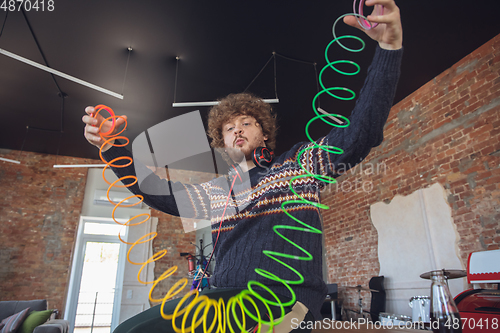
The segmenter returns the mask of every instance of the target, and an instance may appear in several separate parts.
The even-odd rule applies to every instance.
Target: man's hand
[[[368,6],[382,5],[384,8],[382,16],[376,8],[367,18],[371,23],[379,23],[376,27],[369,30],[362,29],[358,23],[355,16],[348,16],[344,18],[344,22],[349,25],[363,30],[369,37],[378,42],[381,48],[391,50],[396,50],[402,48],[403,34],[399,9],[393,0],[366,0],[365,4]]]
[[[86,125],[84,129],[84,136],[88,142],[97,147],[101,147],[105,140],[102,139],[99,134],[99,128],[101,124],[105,118],[98,114],[96,118],[91,116],[95,111],[94,107],[89,106],[84,110],[88,115],[83,116],[82,120]],[[123,116],[125,120],[121,118],[117,118],[115,122],[115,127],[113,133],[108,134],[111,135],[117,133],[121,125],[123,125],[127,117]],[[102,129],[103,133],[107,133],[111,129],[113,121],[109,120],[102,125]],[[112,146],[108,143],[102,150],[103,152],[107,150]]]

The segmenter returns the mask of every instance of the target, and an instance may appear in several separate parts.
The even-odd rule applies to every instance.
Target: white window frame
[[[74,328],[77,307],[82,274],[85,249],[85,244],[90,241],[116,243],[120,243],[119,256],[117,270],[114,299],[111,327],[111,332],[119,325],[122,298],[122,294],[127,247],[126,244],[120,241],[117,236],[111,235],[104,235],[84,234],[84,227],[86,222],[94,222],[112,224],[117,224],[112,218],[81,216],[79,223],[75,245],[72,261],[70,278],[64,314],[64,319],[69,321],[70,325],[70,332],[73,332]],[[121,236],[125,242],[128,238],[128,228],[124,227]],[[126,223],[127,219],[117,219],[116,220],[121,223]]]

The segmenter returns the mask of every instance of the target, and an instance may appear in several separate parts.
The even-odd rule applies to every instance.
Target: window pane
[[[113,235],[117,236],[123,226],[116,224],[103,223],[87,222],[86,221],[84,228],[84,233],[86,234],[103,235]],[[122,230],[122,234],[123,236],[123,232]]]
[[[75,333],[109,333],[111,325],[115,292],[115,287],[120,245],[119,243],[92,242],[88,241],[86,244],[82,274],[75,320]]]

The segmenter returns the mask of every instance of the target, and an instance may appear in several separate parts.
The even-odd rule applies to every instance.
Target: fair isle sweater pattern
[[[296,162],[293,158],[289,158],[282,164],[275,163],[257,183],[256,186],[252,186],[234,194],[236,200],[229,200],[227,207],[232,211],[239,211],[239,213],[225,215],[222,223],[236,223],[245,219],[274,214],[281,213],[281,204],[287,201],[300,199],[299,197],[292,193],[289,188],[290,181],[295,177],[307,175],[305,171],[299,168]],[[228,191],[218,186],[214,186],[211,191],[216,193],[211,197],[212,207],[211,221],[213,226],[213,232],[217,232],[218,225],[221,221],[223,212],[226,205],[228,195]],[[316,180],[310,176],[309,177],[299,178],[292,182],[293,188],[299,193],[301,197],[309,201],[317,203],[320,201]],[[288,205],[287,210],[296,210],[299,206],[302,209],[317,209],[308,204],[303,205]],[[242,210],[236,208],[240,207],[246,207]],[[233,228],[224,228],[228,231]]]

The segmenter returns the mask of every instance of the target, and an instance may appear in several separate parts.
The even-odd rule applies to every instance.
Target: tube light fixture
[[[12,160],[13,159],[1,158],[0,156],[0,160],[3,161],[13,163],[18,164],[22,163],[20,161]]]
[[[112,96],[121,99],[125,98],[122,95],[90,83],[69,75],[53,69],[28,59],[5,50],[0,48],[0,54],[2,54],[32,66],[69,80],[90,88]]]
[[[99,168],[103,168],[107,165],[105,164],[90,164],[84,165],[86,164],[80,165],[74,164],[76,165],[53,165],[53,168],[83,168],[85,167],[90,168],[95,167]]]
[[[172,107],[190,107],[207,106],[211,106],[219,104],[219,101],[207,101],[205,102],[188,102],[174,103],[173,102]],[[264,99],[262,100],[266,103],[279,103],[279,99]]]

